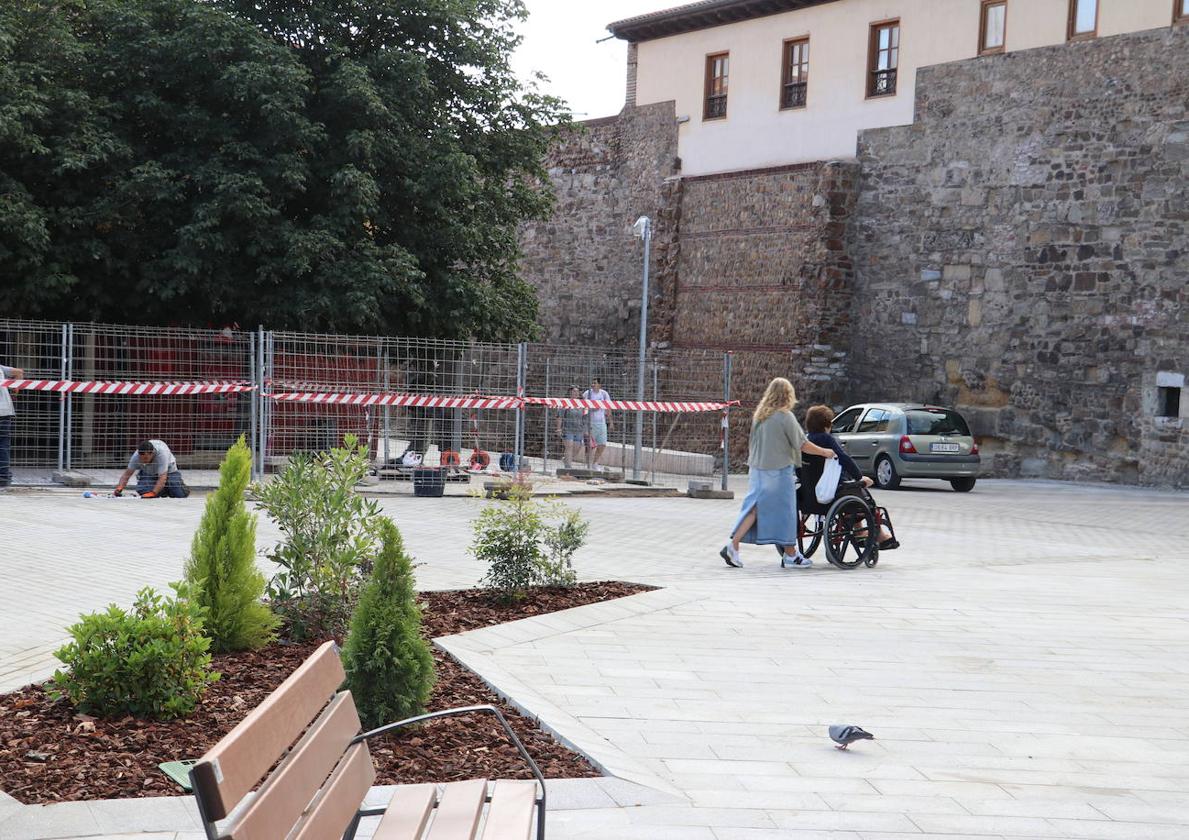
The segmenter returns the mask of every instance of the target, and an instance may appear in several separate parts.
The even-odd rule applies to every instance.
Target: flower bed
[[[188,718],[164,722],[133,719],[107,720],[78,715],[68,703],[51,701],[39,685],[0,696],[0,790],[25,803],[179,795],[181,789],[157,769],[160,762],[200,756],[284,680],[318,644],[304,645],[273,644],[257,652],[215,655],[212,667],[222,675]],[[490,720],[479,718],[450,718],[371,744],[380,784],[450,781],[471,778],[530,778],[521,758]],[[527,598],[510,605],[496,604],[487,592],[476,590],[420,593],[424,635],[433,638],[646,591],[651,587],[604,581],[560,589],[534,589]],[[558,744],[497,697],[479,678],[435,648],[437,680],[429,705],[430,710],[476,704],[500,706],[548,778],[597,777],[598,773],[584,758]]]

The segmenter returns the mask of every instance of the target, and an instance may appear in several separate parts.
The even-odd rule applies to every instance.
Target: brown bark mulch
[[[180,795],[183,791],[157,768],[160,762],[199,757],[271,692],[318,646],[276,643],[257,652],[216,655],[211,666],[223,676],[209,689],[193,715],[177,721],[107,720],[80,714],[65,701],[53,702],[37,684],[0,697],[0,790],[27,804],[64,801]],[[519,755],[489,715],[442,719],[371,744],[380,784],[453,781],[474,778],[532,778]],[[523,601],[506,607],[493,603],[482,590],[419,593],[425,636],[432,638],[633,594],[651,588],[612,581],[558,589],[539,589]],[[477,704],[493,704],[502,710],[547,778],[574,778],[600,775],[585,759],[557,743],[496,696],[478,677],[435,648],[437,680],[428,708],[434,710]]]

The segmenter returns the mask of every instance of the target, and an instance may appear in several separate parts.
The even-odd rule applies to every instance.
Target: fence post
[[[72,439],[73,417],[73,394],[68,392],[66,396],[65,415],[65,468],[68,470],[72,469]],[[66,323],[66,350],[65,361],[66,379],[73,379],[73,349],[74,327],[73,323]]]
[[[262,389],[262,385],[257,378],[256,341],[255,335],[249,333],[248,347],[249,351],[249,377],[254,389],[249,394],[249,444],[251,455],[251,464],[250,477],[253,482],[259,480],[257,457],[257,433],[258,429],[257,404]]]
[[[57,467],[60,472],[65,469],[65,447],[66,427],[65,422],[66,394],[62,392],[59,396],[59,426]],[[60,379],[67,380],[67,337],[68,325],[63,322],[62,327],[60,355]]]
[[[729,405],[723,409],[722,424],[723,468],[721,487],[725,492],[728,488],[729,472],[729,448],[730,444],[729,435],[730,427],[729,423],[730,409]],[[729,351],[724,354],[724,402],[729,403],[731,398],[732,353]]]
[[[514,456],[515,470],[519,472],[523,447],[525,410],[522,404],[516,408],[514,439]],[[525,394],[525,365],[527,353],[527,346],[524,342],[517,344],[517,396],[522,398]]]
[[[543,433],[544,437],[543,450],[543,457],[542,474],[548,474],[549,468],[549,429],[550,425],[549,420],[549,407],[547,403],[544,408],[544,428]],[[550,369],[551,365],[551,359],[547,357],[545,363],[544,394],[545,398],[551,396],[551,373]],[[562,445],[564,450],[565,442],[563,438]]]
[[[650,484],[656,485],[656,470],[659,453],[657,447],[657,434],[658,412],[651,412],[652,426],[652,455],[650,467]],[[652,364],[653,401],[659,401],[658,390],[658,364],[654,357]]]

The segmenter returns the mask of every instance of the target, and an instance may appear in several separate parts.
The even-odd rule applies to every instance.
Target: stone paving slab
[[[1189,495],[1127,488],[985,481],[967,495],[924,484],[878,497],[891,508],[904,546],[871,570],[780,570],[770,549],[745,548],[743,569],[727,569],[715,555],[736,511],[735,502],[610,498],[573,500],[592,522],[592,543],[574,559],[583,578],[634,580],[664,586],[662,590],[440,641],[554,731],[591,752],[605,766],[652,783],[653,799],[634,803],[605,790],[587,792],[550,818],[550,838],[778,838],[846,840],[1041,840],[1183,840],[1189,836],[1189,627],[1185,566],[1189,561]],[[0,675],[30,672],[78,611],[127,601],[141,584],[177,578],[201,505],[87,505],[80,499],[33,494],[0,498],[10,528],[0,566],[11,585],[0,596]],[[384,500],[418,562],[419,586],[434,589],[473,585],[484,570],[466,555],[471,522],[484,503],[472,500],[426,505],[415,499]],[[67,803],[52,836],[95,836],[102,814]],[[859,722],[878,736],[844,754],[832,749],[823,732],[833,722]],[[111,829],[188,840],[188,825],[130,822]],[[261,545],[277,537],[262,521]]]

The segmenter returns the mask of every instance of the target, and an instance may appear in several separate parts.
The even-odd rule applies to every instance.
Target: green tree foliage
[[[370,580],[364,589],[353,614],[343,653],[348,687],[352,692],[366,728],[372,728],[424,712],[434,681],[434,662],[427,643],[421,634],[421,613],[416,603],[411,562],[404,550],[400,532],[390,519],[382,518],[378,524],[382,546]]]
[[[175,583],[176,597],[161,596],[149,587],[139,592],[133,608],[127,612],[113,604],[104,612],[83,615],[68,631],[72,640],[54,654],[67,668],[55,673],[48,693],[57,699],[64,698],[84,712],[106,717],[177,718],[191,713],[209,685],[221,676],[210,670],[209,639],[203,635],[202,609],[187,597],[186,587]]]
[[[511,26],[525,15],[520,0],[307,0],[15,0],[0,4],[0,199],[0,274],[16,278],[11,310],[26,315],[168,322],[266,322],[273,326],[488,338],[524,338],[535,329],[536,297],[516,273],[518,224],[547,212],[551,198],[540,162],[554,129],[566,120],[559,102],[522,86],[508,66],[518,40]]]
[[[215,652],[258,649],[273,639],[279,620],[261,600],[265,589],[265,578],[255,565],[256,516],[248,511],[244,501],[244,493],[250,482],[251,454],[242,435],[229,450],[220,468],[220,483],[216,492],[207,498],[204,513],[192,543],[191,555],[185,566],[185,578],[191,589],[192,597],[205,612],[205,630]]]

